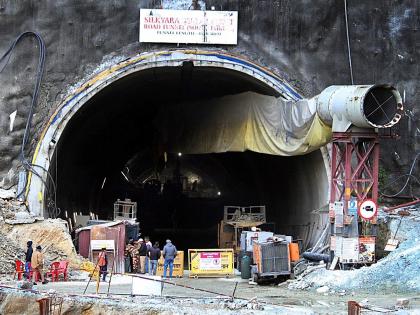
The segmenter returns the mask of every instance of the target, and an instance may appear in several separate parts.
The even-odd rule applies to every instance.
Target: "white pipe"
[[[308,106],[312,107],[316,106],[317,113],[324,122],[332,127],[333,132],[346,132],[351,125],[362,128],[388,128],[394,125],[401,119],[403,112],[402,98],[396,89],[388,85],[357,85],[353,86],[331,86],[322,91],[318,96],[308,100]]]

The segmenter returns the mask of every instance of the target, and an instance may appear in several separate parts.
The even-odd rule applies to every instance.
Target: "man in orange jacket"
[[[106,248],[102,248],[101,251],[98,256],[98,265],[100,268],[100,274],[104,275],[103,276],[103,281],[106,281],[107,270],[108,258],[107,260]]]

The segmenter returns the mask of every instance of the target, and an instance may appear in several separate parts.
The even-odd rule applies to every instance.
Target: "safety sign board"
[[[212,44],[224,44],[237,45],[238,15],[238,11],[212,11],[190,10],[144,9],[140,9],[140,25],[139,42],[167,43]]]
[[[344,219],[343,214],[344,205],[343,202],[338,202],[337,200],[334,204],[335,222],[335,226],[338,227],[343,227],[344,223]]]
[[[342,249],[340,259],[341,262],[357,262],[359,259],[359,239],[357,238],[342,238]]]
[[[203,270],[218,270],[222,269],[221,262],[221,253],[219,252],[203,252],[201,253],[200,254],[200,269]]]
[[[369,220],[373,219],[376,215],[377,211],[377,207],[376,203],[372,200],[368,199],[361,203],[359,210],[359,215],[364,219]]]
[[[189,277],[224,277],[234,275],[234,253],[233,249],[188,249],[188,258],[190,273]]]
[[[375,237],[360,237],[359,240],[359,261],[364,262],[374,262],[375,260]]]
[[[334,203],[329,203],[329,216],[330,218],[334,218],[335,216],[334,207]]]
[[[348,214],[353,216],[357,216],[357,199],[355,198],[353,198],[348,201]]]

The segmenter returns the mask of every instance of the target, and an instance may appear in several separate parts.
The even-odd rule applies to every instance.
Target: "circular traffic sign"
[[[359,209],[359,217],[360,215],[363,219],[370,220],[375,217],[375,216],[377,212],[377,207],[376,203],[372,200],[369,199],[362,202]]]

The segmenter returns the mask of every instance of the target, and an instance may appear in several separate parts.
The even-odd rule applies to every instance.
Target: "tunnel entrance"
[[[95,213],[100,219],[113,220],[113,203],[118,199],[128,198],[138,203],[138,218],[142,235],[148,235],[162,244],[166,238],[170,237],[180,249],[194,248],[209,248],[217,246],[217,225],[223,217],[223,206],[228,205],[246,206],[253,205],[266,205],[269,228],[277,233],[292,235],[309,243],[322,227],[323,223],[318,211],[327,203],[328,183],[323,157],[319,150],[305,156],[283,157],[252,152],[234,152],[203,154],[186,154],[182,152],[171,152],[160,140],[161,127],[156,118],[162,108],[189,101],[200,102],[208,99],[250,91],[278,97],[282,95],[278,90],[254,77],[232,69],[210,66],[197,67],[191,62],[187,61],[177,66],[154,67],[126,75],[93,94],[87,102],[73,114],[62,131],[49,162],[50,177],[44,203],[47,209],[51,199],[56,199],[56,206],[61,209],[61,218],[66,211],[69,217],[74,212],[86,214]],[[53,191],[54,184],[56,193],[53,197],[48,191]]]

